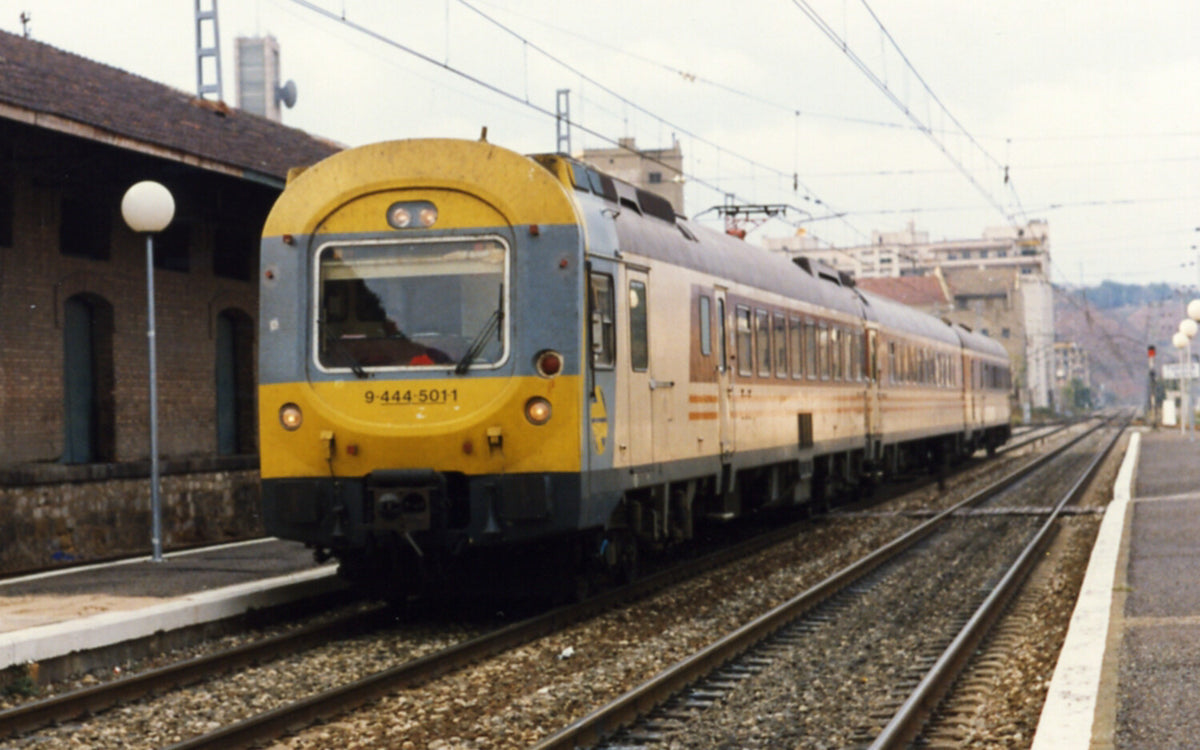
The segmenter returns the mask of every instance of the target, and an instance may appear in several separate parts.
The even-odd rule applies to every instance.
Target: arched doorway
[[[246,454],[255,452],[254,351],[254,323],[248,314],[236,308],[229,308],[218,314],[216,324],[216,413],[218,455]]]
[[[63,370],[64,418],[64,445],[61,461],[68,464],[111,461],[115,459],[115,421],[112,344],[113,330],[113,312],[110,304],[98,295],[84,293],[73,296],[64,302],[63,317],[64,364]]]

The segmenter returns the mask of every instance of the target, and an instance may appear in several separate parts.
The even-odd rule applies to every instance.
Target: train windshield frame
[[[501,236],[481,236],[373,241],[334,241],[323,244],[313,256],[313,358],[318,369],[330,373],[351,372],[360,377],[379,370],[455,370],[492,369],[502,366],[509,357],[508,297],[511,257],[509,245]]]

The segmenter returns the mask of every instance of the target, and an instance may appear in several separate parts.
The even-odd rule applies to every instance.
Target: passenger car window
[[[630,361],[631,367],[634,371],[646,371],[648,367],[648,304],[645,284],[640,281],[630,281],[629,286]]]
[[[615,336],[613,282],[611,275],[594,272],[591,276],[591,346],[594,367],[611,368],[615,361]]]
[[[771,370],[770,317],[767,311],[758,308],[756,312],[756,340],[758,363],[757,371],[760,376],[771,376]]]
[[[736,309],[736,334],[737,338],[736,351],[738,374],[744,376],[752,376],[753,368],[753,360],[752,339],[753,335],[750,309],[739,305]]]

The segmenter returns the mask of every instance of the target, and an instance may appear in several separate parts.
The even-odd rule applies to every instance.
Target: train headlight
[[[279,417],[281,423],[285,430],[294,431],[300,427],[303,421],[303,417],[301,409],[295,403],[287,403],[280,408]]]
[[[544,377],[553,377],[557,375],[561,372],[563,362],[562,357],[559,353],[552,350],[545,350],[538,354],[535,362],[535,366],[538,374]]]
[[[400,203],[389,208],[388,215],[388,223],[395,228],[406,228],[412,224],[412,216],[407,206]]]
[[[439,217],[438,209],[434,204],[428,201],[405,201],[391,204],[387,209],[386,218],[388,224],[395,229],[406,229],[415,227],[426,228],[432,227],[437,221]]]
[[[528,400],[525,405],[525,416],[530,423],[536,426],[543,425],[548,422],[552,415],[552,408],[550,402],[544,398],[540,397],[533,397]]]

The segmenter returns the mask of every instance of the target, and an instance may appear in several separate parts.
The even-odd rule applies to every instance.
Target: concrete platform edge
[[[330,565],[322,568],[208,591],[169,600],[164,603],[127,611],[113,612],[8,633],[0,634],[0,668],[61,657],[74,652],[90,650],[148,636],[154,633],[237,616],[250,610],[266,608],[343,588],[346,584],[336,575],[336,566]]]
[[[1107,508],[1093,548],[1088,567],[1055,670],[1032,745],[1032,750],[1086,750],[1091,744],[1119,558],[1133,488],[1141,441],[1141,433],[1133,433],[1114,486],[1112,501]]]

